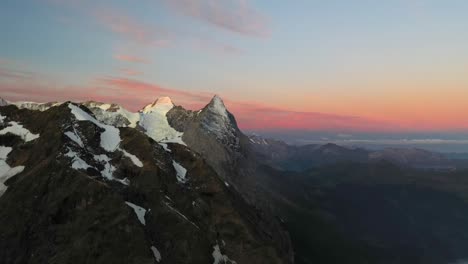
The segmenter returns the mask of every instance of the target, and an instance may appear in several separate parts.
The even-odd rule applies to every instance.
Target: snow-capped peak
[[[174,105],[169,97],[159,97],[155,102],[144,107],[141,112],[146,113],[152,112],[154,111],[163,112],[165,111],[166,113],[171,109],[175,106]]]
[[[228,113],[223,101],[218,95],[215,95],[207,106],[211,113],[217,114],[226,118],[228,118]]]
[[[157,99],[154,104],[168,104],[173,105],[172,101],[170,97],[161,97]]]

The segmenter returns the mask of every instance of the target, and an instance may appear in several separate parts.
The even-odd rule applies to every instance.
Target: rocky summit
[[[199,111],[191,111],[174,105],[169,98],[160,98],[135,114],[118,105],[95,102],[76,103],[72,102],[39,104],[35,103],[14,103],[0,100],[0,263],[114,263],[148,264],[153,263],[293,263],[294,259],[289,236],[269,206],[267,195],[255,194],[258,184],[253,172],[249,172],[251,152],[248,139],[238,128],[234,117],[226,108],[221,98],[215,96],[209,104]]]

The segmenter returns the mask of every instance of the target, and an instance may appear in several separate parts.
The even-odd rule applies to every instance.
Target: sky
[[[468,0],[397,0],[383,1],[361,0],[299,0],[289,1],[267,0],[48,0],[2,0],[0,4],[0,96],[11,101],[78,101],[93,100],[118,103],[134,111],[162,96],[170,96],[175,104],[195,110],[206,105],[215,93],[221,96],[243,130],[286,133],[293,131],[309,132],[328,131],[337,135],[358,133],[403,134],[459,136],[468,133]]]

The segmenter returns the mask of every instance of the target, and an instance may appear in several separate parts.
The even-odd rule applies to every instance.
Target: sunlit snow
[[[141,112],[140,122],[139,124],[146,130],[146,134],[156,141],[159,142],[170,142],[177,143],[185,145],[185,144],[182,140],[183,133],[177,131],[169,125],[166,115],[174,106],[169,97],[161,97],[154,103],[146,106]]]

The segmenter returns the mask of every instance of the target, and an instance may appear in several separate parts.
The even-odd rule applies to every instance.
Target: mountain
[[[250,185],[259,183],[254,179],[249,179],[233,164],[248,163],[248,139],[237,127],[234,116],[228,112],[220,98],[216,96],[206,107],[196,112],[174,105],[169,98],[160,98],[137,113],[132,113],[118,105],[94,102],[76,103],[71,102],[42,104],[32,103],[13,103],[0,107],[0,193],[0,260],[4,263],[263,263],[293,263],[293,253],[288,234],[267,206],[268,202],[260,202],[264,197],[251,198],[255,196]]]
[[[465,235],[468,231],[468,184],[466,170],[453,171],[419,170],[398,166],[384,161],[375,163],[360,163],[346,162],[318,167],[302,172],[281,171],[268,168],[271,179],[267,184],[277,196],[275,204],[291,235],[296,255],[296,263],[302,264],[319,263],[365,263],[438,264],[455,263],[468,258],[467,249],[468,239]]]
[[[413,148],[387,148],[380,151],[376,151],[371,153],[369,157],[371,161],[375,161],[384,160],[392,162],[399,165],[408,166],[416,168],[424,168],[428,169],[432,168],[437,169],[441,169],[445,168],[447,169],[451,169],[455,167],[454,163],[442,154],[429,151],[421,149]]]
[[[369,151],[359,148],[349,148],[330,143],[323,145],[302,145],[304,146],[289,145],[281,141],[272,139],[265,139],[258,135],[249,135],[250,142],[258,160],[263,163],[277,169],[283,170],[302,171],[315,167],[346,161],[359,162],[369,162]]]
[[[0,106],[5,106],[9,104],[9,102],[2,98],[0,98]]]
[[[377,151],[339,146],[335,144],[292,146],[281,141],[243,133],[220,97],[216,95],[206,106],[195,112],[174,104],[170,98],[161,97],[134,113],[119,105],[92,101],[80,103],[24,103],[5,102],[0,108],[0,226],[0,263],[291,263],[306,264],[315,263],[440,264],[457,263],[467,258],[468,183],[463,159],[450,159],[443,155],[418,149],[386,149]]]
[[[381,161],[387,161],[399,166],[421,169],[434,170],[451,170],[468,168],[468,158],[460,159],[459,156],[448,157],[443,154],[416,148],[387,148],[380,150],[368,150],[361,148],[354,148],[341,146],[330,143],[322,145],[289,145],[282,141],[271,139],[265,139],[257,134],[249,135],[249,139],[252,144],[253,148],[258,160],[265,164],[276,169],[282,170],[303,171],[313,168],[342,162],[375,163]]]

